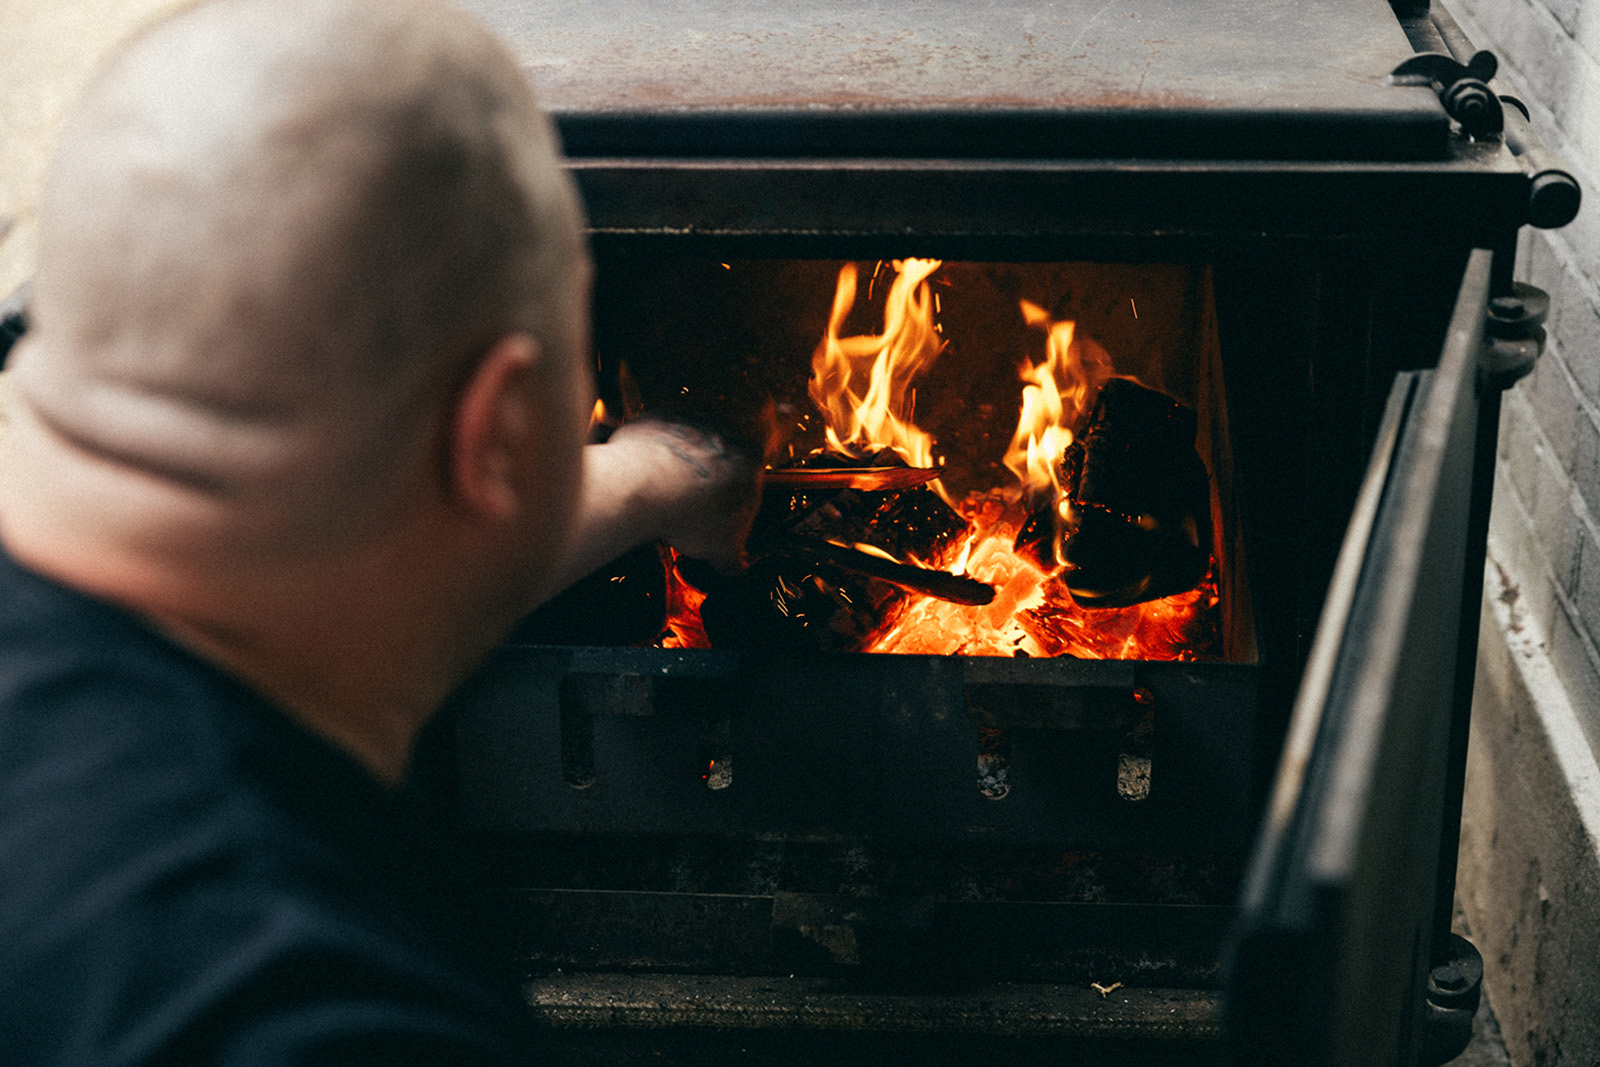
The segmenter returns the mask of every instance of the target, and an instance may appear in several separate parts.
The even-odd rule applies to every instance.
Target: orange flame
[[[1017,478],[1028,500],[1048,494],[1055,500],[1063,495],[1056,463],[1073,439],[1073,431],[1094,392],[1110,373],[1109,358],[1104,349],[1092,341],[1076,338],[1074,321],[1054,321],[1042,307],[1023,299],[1019,304],[1026,323],[1047,330],[1046,358],[1040,364],[1024,363],[1019,374],[1025,383],[1017,426],[1003,462]]]
[[[678,554],[676,550],[663,546],[661,553],[667,576],[667,609],[662,633],[656,642],[659,647],[670,648],[707,649],[712,647],[700,614],[701,607],[706,599],[706,594],[683,579],[677,570]]]
[[[1215,646],[1213,619],[1194,605],[1216,606],[1217,597],[1211,576],[1196,591],[1122,609],[1086,612],[1075,605],[1059,581],[1013,550],[1014,541],[1030,507],[1043,500],[1065,507],[1067,494],[1059,479],[1059,459],[1073,439],[1073,429],[1112,370],[1109,356],[1098,343],[1077,336],[1074,321],[1054,321],[1045,309],[1024,299],[1019,303],[1026,323],[1047,331],[1046,358],[1040,363],[1025,362],[1019,374],[1024,384],[1017,426],[1003,461],[1020,483],[1016,489],[973,494],[955,507],[970,524],[969,533],[930,564],[992,584],[997,593],[992,603],[974,608],[928,597],[914,598],[892,624],[882,629],[867,651],[899,653],[1149,659],[1194,658]]]
[[[933,467],[933,438],[912,424],[913,379],[929,367],[945,346],[933,319],[933,299],[925,279],[941,266],[940,260],[910,259],[894,261],[895,276],[885,303],[883,333],[876,335],[839,336],[845,320],[854,305],[857,287],[857,269],[850,263],[840,270],[833,307],[824,337],[814,353],[809,393],[825,417],[828,448],[851,456],[864,456],[877,449],[890,447],[915,467]]]
[[[951,500],[936,482],[930,484],[968,523],[968,531],[930,559],[912,561],[985,581],[997,590],[993,602],[980,606],[959,605],[927,596],[908,596],[865,644],[865,652],[1180,660],[1216,655],[1220,643],[1215,574],[1184,594],[1120,609],[1085,610],[1076,605],[1059,579],[1013,549],[1016,536],[1032,509],[1044,503],[1065,507],[1067,496],[1059,480],[1059,460],[1098,389],[1112,372],[1110,357],[1098,343],[1077,335],[1074,322],[1053,320],[1043,308],[1024,299],[1020,308],[1027,324],[1047,331],[1045,360],[1037,364],[1026,360],[1019,373],[1024,384],[1018,421],[1004,460],[1019,484]],[[944,349],[927,280],[942,264],[936,260],[896,260],[881,335],[839,336],[857,295],[856,267],[842,267],[826,332],[813,357],[809,393],[825,417],[828,448],[858,457],[889,447],[915,467],[934,466],[933,438],[913,423],[914,381]],[[698,614],[703,595],[681,580],[669,556],[669,617],[663,647],[711,647]]]
[[[1014,552],[1012,545],[1024,514],[1012,490],[970,494],[958,509],[972,524],[972,532],[931,563],[987,582],[998,591],[994,601],[980,607],[961,605],[928,597],[911,597],[901,614],[879,632],[864,651],[884,653],[1047,657],[1064,655],[1100,659],[1188,660],[1217,655],[1220,635],[1215,609],[1219,602],[1213,573],[1190,592],[1125,608],[1088,611],[1077,606],[1057,578],[1042,573],[1030,560]]]

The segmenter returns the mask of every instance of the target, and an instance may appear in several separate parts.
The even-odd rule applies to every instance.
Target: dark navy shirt
[[[493,981],[462,908],[458,866],[431,810],[406,792],[386,790],[345,754],[309,733],[240,682],[157,635],[127,613],[31,573],[0,551],[0,1064],[32,1067],[157,1064],[295,1065],[500,1064],[524,1062],[528,1039],[512,996]]]

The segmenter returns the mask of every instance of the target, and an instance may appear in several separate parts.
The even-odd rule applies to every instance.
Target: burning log
[[[1195,449],[1196,413],[1168,396],[1127,379],[1113,378],[1104,383],[1083,433],[1066,449],[1061,461],[1064,501],[1035,511],[1017,537],[1017,548],[1052,567],[1061,566],[1061,578],[1077,605],[1088,608],[1124,607],[1194,589],[1206,575],[1211,549],[1210,497],[1207,472]]]
[[[967,526],[926,483],[937,478],[937,468],[912,468],[893,450],[884,449],[859,457],[824,450],[804,457],[795,465],[769,473],[766,498],[749,542],[757,563],[745,574],[729,580],[680,560],[677,574],[706,595],[698,610],[708,641],[715,647],[794,647],[836,651],[858,650],[898,611],[908,595],[930,596],[965,604],[985,604],[994,598],[994,588],[969,578],[899,560],[932,558]]]
[[[793,468],[771,469],[764,472],[763,484],[765,488],[793,491],[840,489],[848,488],[869,491],[898,491],[922,486],[937,479],[941,473],[938,468],[916,468],[904,466],[876,466],[863,468],[817,469]]]
[[[709,647],[859,651],[903,594],[889,584],[863,578],[824,564],[811,564],[769,555],[756,561],[746,573],[731,578],[679,561],[678,574],[706,593],[698,613]]]
[[[771,544],[770,549],[782,555],[830,565],[852,573],[881,580],[906,591],[966,605],[983,605],[994,601],[995,590],[992,586],[968,577],[902,563],[850,547],[789,536]]]
[[[787,509],[764,505],[755,533],[758,540],[769,517],[775,526],[820,541],[871,545],[897,559],[931,559],[968,526],[928,484],[938,479],[938,467],[912,467],[894,450],[885,448],[857,457],[823,449],[802,458],[794,465],[767,472],[767,483],[773,492],[788,491]]]

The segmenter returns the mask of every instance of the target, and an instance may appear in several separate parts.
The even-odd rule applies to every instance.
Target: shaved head
[[[527,331],[539,342],[538,383],[568,407],[583,378],[588,270],[579,211],[550,130],[513,60],[472,19],[428,0],[209,0],[158,23],[134,39],[102,70],[64,130],[41,210],[40,262],[29,333],[14,362],[17,396],[49,430],[83,451],[232,502],[264,536],[292,541],[343,540],[376,522],[438,430],[439,413],[489,345],[512,331]]]

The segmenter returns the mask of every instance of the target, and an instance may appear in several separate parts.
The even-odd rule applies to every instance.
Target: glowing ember
[[[1033,562],[1013,551],[1013,541],[1025,516],[1016,491],[994,490],[987,494],[974,493],[961,503],[960,513],[972,523],[972,531],[939,559],[922,562],[977,578],[997,588],[995,601],[977,608],[928,597],[909,598],[903,611],[878,634],[863,651],[916,654],[1018,656],[1045,657],[1067,655],[1100,659],[1188,660],[1215,655],[1218,635],[1214,611],[1218,603],[1214,575],[1209,574],[1199,587],[1186,593],[1125,608],[1089,611],[1076,606],[1059,580],[1040,571]]]
[[[682,579],[677,567],[678,555],[674,549],[664,547],[662,551],[664,565],[667,571],[667,610],[663,631],[656,644],[664,648],[709,648],[713,645],[706,634],[700,611],[707,595]]]
[[[1019,531],[1038,506],[1069,507],[1059,471],[1061,458],[1113,367],[1106,351],[1093,341],[1077,335],[1073,321],[1054,321],[1044,309],[1024,299],[1020,308],[1026,322],[1047,332],[1044,361],[1023,363],[1020,415],[1004,460],[1018,484],[951,500],[935,482],[933,487],[967,524],[967,532],[914,564],[971,576],[996,588],[992,603],[972,607],[912,593],[902,597],[861,645],[863,651],[888,653],[1173,660],[1212,657],[1220,651],[1215,564],[1197,589],[1125,608],[1090,610],[1077,606],[1058,577],[1013,548]],[[826,333],[814,353],[809,393],[825,418],[828,451],[862,460],[889,448],[915,467],[934,467],[933,438],[913,423],[914,381],[944,349],[927,280],[940,266],[939,260],[908,259],[893,263],[895,274],[885,304],[882,334],[841,337],[843,326],[856,301],[857,273],[853,265],[841,270]],[[698,613],[705,596],[686,583],[673,565],[669,570],[669,614],[663,647],[711,647]],[[880,549],[858,543],[854,546],[884,556]],[[804,579],[826,586],[819,576]]]

